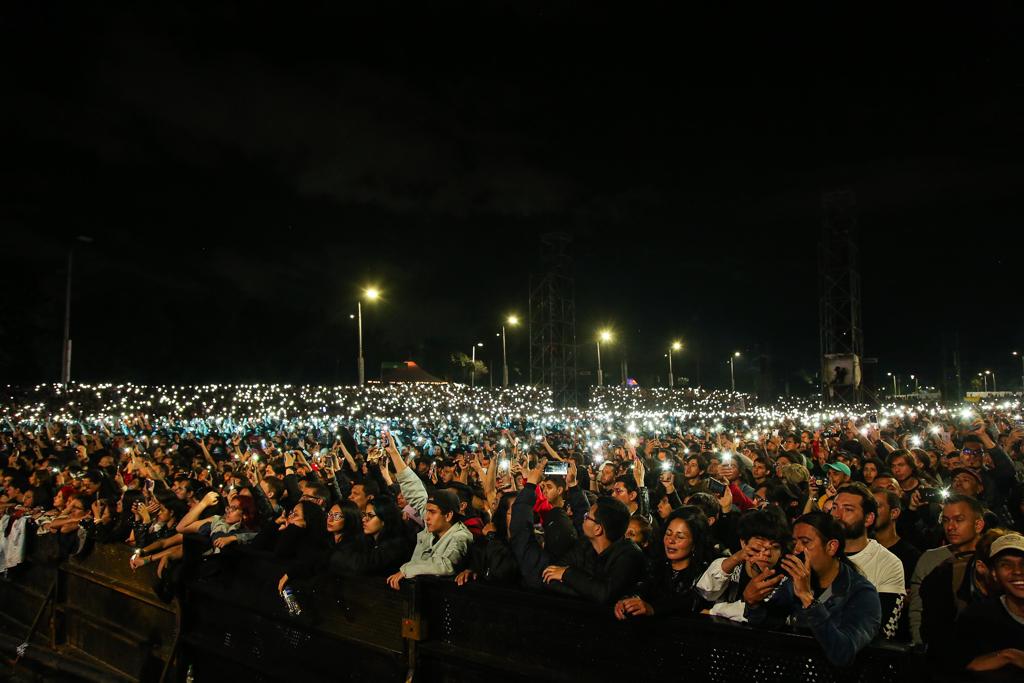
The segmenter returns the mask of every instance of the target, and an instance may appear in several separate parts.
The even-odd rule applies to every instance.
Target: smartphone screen
[[[569,463],[562,461],[551,461],[546,464],[544,470],[544,475],[555,475],[564,476],[567,474],[569,467]]]

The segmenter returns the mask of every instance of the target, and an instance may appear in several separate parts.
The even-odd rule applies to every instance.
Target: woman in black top
[[[700,509],[694,506],[684,506],[669,514],[663,539],[664,557],[654,565],[650,583],[642,588],[641,595],[618,600],[614,610],[617,618],[624,619],[630,616],[644,616],[697,613],[709,606],[696,589],[696,583],[712,560],[710,532],[706,517]]]
[[[363,537],[359,542],[345,545],[330,554],[330,571],[337,574],[386,576],[397,572],[399,567],[410,559],[414,545],[413,539],[407,534],[401,512],[389,496],[377,496],[368,503],[362,517]]]

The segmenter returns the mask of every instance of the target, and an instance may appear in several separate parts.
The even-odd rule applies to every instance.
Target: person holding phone
[[[748,583],[743,595],[746,605],[744,616],[751,624],[774,624],[779,626],[791,617],[798,628],[809,630],[823,648],[826,658],[836,666],[848,666],[853,662],[858,652],[870,643],[879,631],[881,620],[881,607],[876,589],[844,556],[845,532],[838,522],[825,512],[815,511],[800,517],[793,526],[794,553],[784,556],[778,568],[766,570]]]

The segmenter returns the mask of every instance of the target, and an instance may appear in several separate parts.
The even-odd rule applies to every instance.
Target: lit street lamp
[[[668,385],[670,389],[674,387],[674,380],[672,362],[672,356],[674,351],[678,351],[682,349],[682,344],[678,341],[674,341],[671,345],[667,354],[668,360]]]
[[[603,373],[601,365],[601,359],[600,346],[602,341],[606,342],[606,343],[611,341],[613,337],[611,332],[607,329],[599,332],[598,338],[596,342],[597,356],[597,386],[599,387],[603,386]]]
[[[503,365],[503,388],[507,388],[509,383],[507,359],[505,326],[503,323],[501,330]],[[519,323],[519,318],[515,315],[511,315],[507,317],[506,322],[509,326],[517,326]]]
[[[740,351],[736,351],[729,359],[730,370],[731,382],[732,391],[735,392],[736,390],[734,371],[734,359],[741,356]]]
[[[992,378],[992,390],[993,392],[997,391],[996,386],[996,376],[994,371],[986,370],[984,372],[986,376],[991,374]]]
[[[357,362],[359,387],[365,385],[365,369],[363,349],[362,317],[361,308],[362,299],[357,301],[358,352],[358,357]],[[380,291],[374,287],[368,287],[363,294],[368,301],[375,301],[379,299],[380,295]]]
[[[1016,351],[1012,351],[1012,355],[1020,358],[1021,362],[1021,389],[1024,393],[1024,355]]]
[[[893,386],[894,396],[898,396],[899,392],[897,384],[898,384],[898,375],[894,375],[892,372],[888,372],[887,375],[893,378]]]
[[[484,346],[482,342],[477,342],[472,348],[472,354],[471,358],[472,362],[471,371],[471,388],[475,387],[475,368],[476,348]]]

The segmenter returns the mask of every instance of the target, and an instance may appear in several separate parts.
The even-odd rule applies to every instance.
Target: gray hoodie
[[[466,556],[473,539],[472,534],[462,522],[457,522],[435,542],[433,533],[425,528],[417,534],[415,547],[410,561],[400,566],[400,571],[407,578],[423,575],[449,576],[456,574],[456,568]],[[421,518],[425,518],[425,507],[428,496],[425,488],[419,478],[411,468],[406,468],[396,475],[402,491],[409,505],[414,508]]]

